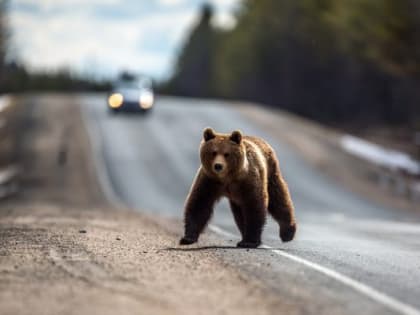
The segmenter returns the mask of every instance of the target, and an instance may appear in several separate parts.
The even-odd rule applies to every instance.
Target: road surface
[[[110,115],[106,109],[105,97],[101,95],[84,95],[79,97],[85,122],[89,132],[99,166],[105,174],[100,174],[110,195],[133,208],[150,213],[182,219],[184,201],[199,163],[198,148],[204,127],[210,126],[220,133],[240,129],[245,133],[263,137],[271,143],[277,152],[283,174],[288,182],[295,205],[299,228],[296,240],[283,245],[279,240],[277,226],[270,220],[263,234],[265,249],[252,251],[228,250],[224,252],[225,258],[238,261],[238,268],[242,268],[282,294],[302,296],[309,292],[320,292],[313,299],[313,305],[308,307],[308,313],[316,314],[318,310],[327,310],[325,306],[334,301],[335,305],[330,308],[331,314],[360,312],[364,314],[420,314],[420,219],[418,215],[401,214],[397,209],[389,209],[376,205],[345,190],[311,167],[287,145],[281,141],[281,136],[263,133],[261,126],[245,118],[234,108],[220,101],[202,101],[163,97],[159,98],[153,112],[149,116],[126,115]],[[217,205],[211,229],[226,239],[226,247],[232,246],[240,239],[226,201]],[[204,247],[212,245],[199,243]]]

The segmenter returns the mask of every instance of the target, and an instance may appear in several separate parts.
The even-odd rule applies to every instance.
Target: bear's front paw
[[[181,245],[189,245],[194,243],[197,242],[197,238],[192,238],[184,236],[183,239],[182,237],[179,243]]]
[[[245,241],[243,240],[237,243],[237,247],[244,248],[256,248],[262,243],[260,242],[255,242]]]
[[[288,242],[292,240],[293,240],[294,237],[296,232],[296,224],[292,224],[288,226],[281,226],[280,231],[280,237],[283,242]]]

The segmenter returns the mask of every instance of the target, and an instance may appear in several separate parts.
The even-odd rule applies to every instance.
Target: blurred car
[[[155,98],[150,79],[144,78],[138,79],[120,80],[115,83],[114,84],[110,93],[109,93],[107,101],[108,107],[111,113],[115,113],[123,111],[126,112],[134,112],[145,113],[150,111],[153,107]]]

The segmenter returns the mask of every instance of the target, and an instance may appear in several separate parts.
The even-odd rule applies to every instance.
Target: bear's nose
[[[222,171],[223,167],[223,165],[219,163],[215,163],[217,164],[214,164],[214,167],[215,171],[219,172]]]

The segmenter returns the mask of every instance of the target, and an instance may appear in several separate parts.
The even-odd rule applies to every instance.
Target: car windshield
[[[121,80],[116,82],[114,86],[116,90],[117,89],[147,89],[151,88],[151,82],[149,79],[145,78],[140,78],[142,79],[130,80]]]

